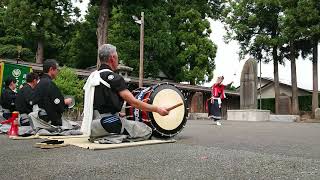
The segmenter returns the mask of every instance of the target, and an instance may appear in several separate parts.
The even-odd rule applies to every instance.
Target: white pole
[[[143,60],[144,56],[143,58],[144,52],[144,12],[141,12],[141,17],[140,34],[140,58],[139,75],[139,87],[143,87]]]
[[[262,108],[262,100],[261,96],[262,98],[261,91],[261,82],[262,72],[261,71],[262,67],[261,69],[262,60],[260,60],[260,69],[259,67],[260,71],[260,81],[259,79],[260,83],[260,86],[259,84],[260,87],[259,86],[260,91],[259,93],[260,95],[260,111]]]

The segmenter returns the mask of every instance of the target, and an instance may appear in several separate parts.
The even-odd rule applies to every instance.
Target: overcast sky
[[[216,69],[214,71],[214,78],[220,75],[224,75],[225,79],[224,83],[226,84],[232,81],[234,81],[236,87],[240,84],[240,76],[243,65],[246,59],[240,61],[238,54],[239,47],[237,42],[235,41],[225,44],[223,37],[225,35],[225,31],[221,22],[217,21],[210,20],[211,25],[212,33],[210,37],[214,43],[218,46],[217,52],[215,60],[216,65]],[[297,75],[298,87],[310,90],[312,89],[312,65],[311,61],[307,59],[305,60],[299,58],[296,63],[297,67]],[[284,83],[291,84],[291,78],[290,63],[288,60],[283,67],[283,65],[279,65],[279,75],[280,81]],[[262,77],[266,77],[273,78],[273,66],[272,62],[268,64],[262,63]],[[78,2],[75,3],[81,10],[83,16],[86,12],[89,0],[83,0],[82,4]],[[204,84],[204,86],[210,86],[214,83],[212,82]],[[320,63],[318,63],[318,68],[320,73]],[[258,75],[260,73],[258,65]],[[318,53],[319,57],[320,60],[320,53]],[[320,77],[319,79],[319,86],[320,84]]]

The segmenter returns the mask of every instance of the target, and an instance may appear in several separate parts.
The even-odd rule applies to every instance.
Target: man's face
[[[115,53],[113,53],[111,57],[112,61],[110,62],[112,62],[113,70],[116,70],[119,64],[118,59],[118,55],[116,51]]]
[[[38,79],[35,79],[31,82],[32,86],[30,87],[35,88],[38,83]]]
[[[52,79],[54,79],[58,76],[59,70],[57,65],[56,68],[52,67],[50,67],[49,74],[50,74]]]
[[[10,85],[10,89],[14,91],[16,88],[16,83],[15,82],[11,82]]]

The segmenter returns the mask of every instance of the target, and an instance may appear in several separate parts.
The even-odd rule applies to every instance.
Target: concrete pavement
[[[187,126],[176,138],[179,142],[172,144],[167,144],[98,151],[92,151],[70,146],[56,149],[44,150],[32,147],[34,143],[42,140],[28,140],[18,141],[8,140],[4,135],[0,135],[0,179],[320,179],[320,124],[310,123],[287,123],[265,122],[240,122],[224,121],[222,126],[215,126],[212,121],[202,121],[188,121]]]

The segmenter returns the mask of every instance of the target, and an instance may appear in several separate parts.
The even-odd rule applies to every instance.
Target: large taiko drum
[[[131,120],[143,122],[149,126],[153,129],[153,135],[157,137],[165,138],[169,138],[174,136],[180,132],[184,127],[186,123],[187,119],[187,109],[185,100],[183,95],[175,86],[165,83],[167,84],[160,84],[153,86],[145,88],[141,88],[133,91],[133,94],[137,99],[153,105],[167,108],[168,107],[172,107],[180,103],[181,105],[171,110],[168,116],[162,116],[155,112],[150,112],[142,111],[138,109],[133,107],[129,104],[126,104],[126,116],[128,120]]]

